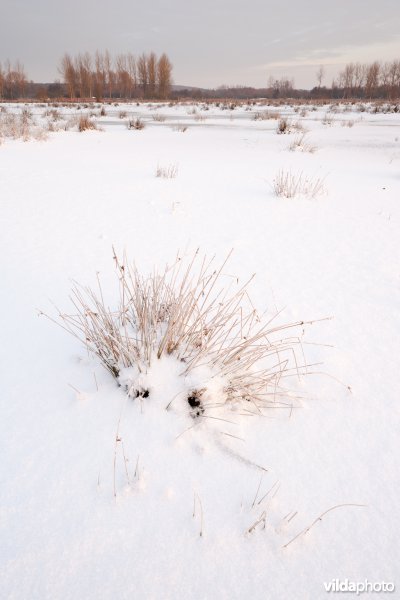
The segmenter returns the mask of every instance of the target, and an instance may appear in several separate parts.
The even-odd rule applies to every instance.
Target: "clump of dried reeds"
[[[219,268],[215,268],[213,259],[201,258],[197,250],[188,260],[178,256],[173,264],[144,277],[134,264],[129,264],[125,256],[122,261],[114,254],[119,291],[119,306],[113,311],[106,305],[100,283],[98,292],[75,284],[71,298],[76,311],[72,314],[60,313],[57,323],[82,342],[96,356],[116,380],[125,369],[133,366],[139,374],[146,374],[153,363],[168,355],[175,357],[181,367],[181,376],[193,375],[194,369],[207,368],[211,378],[219,378],[224,403],[251,402],[258,410],[277,402],[282,402],[287,393],[282,384],[284,378],[305,372],[306,367],[299,332],[303,330],[304,322],[276,324],[272,318],[264,322],[249,300],[248,287],[254,276],[242,284],[223,274],[229,255]],[[188,401],[198,415],[202,412],[201,399],[205,389],[191,390]],[[127,387],[127,392],[134,397],[148,397],[150,392]]]
[[[88,130],[94,130],[98,129],[96,122],[91,119],[88,114],[84,114],[79,117],[78,122],[78,131],[81,132]]]
[[[164,166],[163,166],[159,164],[157,166],[155,176],[158,178],[171,179],[176,178],[176,177],[178,173],[178,165],[175,163]]]
[[[297,174],[282,169],[277,174],[273,182],[273,189],[276,196],[287,198],[293,198],[299,196],[303,196],[311,199],[323,195],[325,192],[324,180],[320,178],[313,178],[309,176],[305,176],[303,173]]]

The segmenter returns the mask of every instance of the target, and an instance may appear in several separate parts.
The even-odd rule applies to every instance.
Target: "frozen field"
[[[316,600],[328,596],[323,585],[335,580],[394,582],[400,590],[399,546],[400,198],[400,113],[360,112],[359,107],[276,107],[244,105],[231,110],[212,105],[141,105],[106,106],[102,117],[98,105],[92,118],[102,130],[77,132],[75,117],[90,110],[61,107],[44,117],[47,107],[30,105],[29,124],[52,129],[46,141],[4,139],[0,147],[1,384],[0,551],[0,597],[8,600],[221,599]],[[146,273],[198,248],[220,264],[234,250],[224,272],[243,281],[256,274],[250,288],[252,301],[260,313],[284,309],[278,322],[332,318],[305,327],[304,349],[308,363],[322,363],[299,382],[304,398],[293,410],[273,410],[224,425],[224,443],[215,427],[204,424],[180,435],[194,423],[189,414],[176,416],[163,408],[174,397],[168,372],[156,373],[152,397],[140,403],[130,399],[84,347],[37,312],[56,313],[51,302],[69,312],[72,280],[95,287],[98,271],[109,303],[116,302],[112,245]],[[281,174],[313,184],[305,192],[289,198],[276,196],[274,185]],[[277,134],[278,113],[288,119],[289,133]],[[146,126],[140,130],[126,128],[128,121],[139,118]],[[7,106],[1,117],[22,111],[22,105]],[[331,508],[307,533],[295,537]]]

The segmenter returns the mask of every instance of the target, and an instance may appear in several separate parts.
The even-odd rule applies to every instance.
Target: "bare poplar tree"
[[[131,98],[135,95],[137,84],[137,77],[136,60],[133,54],[129,53],[127,56],[127,66],[129,74],[129,84],[130,82],[129,97]]]
[[[325,73],[325,69],[323,65],[322,66],[321,64],[316,73],[317,83],[318,81],[318,87],[321,88],[323,77],[324,79]]]
[[[151,52],[147,58],[147,64],[148,86],[148,97],[153,98],[155,97],[156,91],[157,66],[157,58],[154,52]]]
[[[147,67],[147,59],[145,54],[142,54],[137,60],[137,73],[138,77],[139,85],[142,91],[143,97],[147,97],[148,76]]]
[[[104,61],[103,55],[97,50],[95,54],[95,62],[94,85],[94,92],[97,100],[102,99],[104,95],[105,81],[106,76],[105,72]]]
[[[108,50],[106,50],[104,57],[104,66],[106,74],[107,82],[107,86],[109,98],[111,99],[115,83],[115,74],[113,70],[112,64],[112,60],[110,54]]]
[[[367,97],[372,98],[378,88],[380,71],[380,63],[376,61],[368,66],[366,72],[365,92]]]
[[[77,80],[75,67],[74,62],[71,56],[67,53],[65,53],[61,60],[61,62],[58,70],[62,76],[65,84],[66,84],[68,93],[71,99],[75,96],[75,92]]]
[[[5,74],[3,70],[2,64],[0,61],[0,98],[1,100],[4,96]]]
[[[163,53],[158,61],[157,66],[157,78],[158,96],[162,99],[166,99],[169,95],[171,90],[172,78],[172,65],[170,61],[165,53]]]

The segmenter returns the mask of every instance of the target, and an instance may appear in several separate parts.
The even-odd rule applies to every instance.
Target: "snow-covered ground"
[[[230,110],[200,105],[106,105],[106,116],[94,116],[102,131],[52,131],[47,141],[4,140],[0,148],[1,381],[0,598],[20,600],[137,599],[317,599],[326,597],[324,583],[340,580],[400,583],[398,554],[399,526],[400,214],[400,115],[357,111],[357,107],[295,111],[292,107],[243,106]],[[72,336],[37,314],[39,310],[55,315],[52,303],[69,312],[71,279],[95,287],[98,271],[109,303],[117,302],[112,245],[146,273],[174,259],[178,250],[188,254],[198,248],[221,263],[233,247],[234,251],[224,273],[243,281],[256,272],[251,288],[252,301],[260,312],[284,309],[284,321],[332,318],[306,327],[304,348],[309,363],[325,363],[300,382],[305,398],[294,411],[273,411],[227,426],[236,436],[219,443],[213,427],[191,428],[191,417],[164,410],[175,392],[168,363],[155,374],[152,398],[134,402]],[[325,190],[317,196],[276,197],[272,186],[280,171],[322,182]],[[300,132],[277,135],[277,119],[254,119],[255,112],[278,112],[307,128],[305,152],[288,148]],[[47,123],[44,106],[29,106],[37,123]],[[147,124],[143,130],[127,129],[127,121],[138,116]],[[81,110],[59,107],[65,122]],[[173,170],[175,178],[156,177],[157,168]],[[291,540],[335,506],[305,534]],[[6,107],[9,113],[21,111],[17,105]]]

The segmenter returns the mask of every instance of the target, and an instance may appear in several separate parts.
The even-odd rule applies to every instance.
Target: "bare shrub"
[[[111,310],[103,299],[103,293],[99,282],[99,292],[76,285],[72,289],[73,314],[59,313],[59,320],[48,317],[82,342],[89,352],[95,355],[131,398],[152,398],[152,385],[150,368],[161,360],[168,360],[168,369],[176,365],[177,376],[186,387],[184,403],[190,416],[194,418],[218,414],[217,410],[230,410],[240,407],[255,415],[269,408],[291,408],[294,396],[283,383],[287,378],[305,373],[306,368],[301,341],[305,322],[277,323],[259,316],[250,299],[248,288],[253,276],[245,283],[224,276],[223,271],[229,256],[220,267],[215,267],[213,260],[205,256],[201,258],[198,252],[186,259],[178,255],[176,261],[159,272],[155,269],[150,276],[143,276],[135,266],[114,256],[119,294],[115,310]],[[166,407],[167,411],[176,399],[172,398]]]
[[[104,106],[102,106],[100,111],[99,114],[100,117],[103,117],[107,115],[106,111]]]
[[[255,112],[252,118],[256,121],[271,120],[276,120],[281,119],[281,117],[280,113],[275,111],[276,112],[265,110],[263,111],[259,111]]]
[[[173,131],[182,132],[186,132],[187,130],[188,129],[186,125],[179,124],[172,126]]]
[[[165,122],[166,118],[165,116],[157,113],[153,115],[153,120],[157,122]]]
[[[333,124],[334,120],[333,116],[332,118],[327,112],[322,119],[322,124],[326,126],[330,126]]]
[[[354,120],[344,120],[341,122],[341,126],[344,127],[352,128],[353,127],[355,123]]]
[[[55,109],[50,109],[46,110],[43,114],[44,117],[47,117],[51,119],[51,121],[56,122],[61,120],[62,119],[62,115],[61,114],[58,110],[54,108]]]
[[[118,117],[121,119],[123,119],[127,117],[127,111],[124,110],[119,112]]]
[[[310,198],[314,198],[321,195],[325,192],[324,180],[319,178],[314,179],[306,176],[302,173],[298,174],[294,174],[289,171],[280,170],[275,178],[273,182],[273,189],[276,196],[286,198],[293,198],[299,196],[304,196]]]
[[[285,118],[281,118],[278,123],[277,130],[276,130],[278,134],[288,134],[292,133],[296,131],[301,132],[305,132],[306,130],[300,121],[293,122]]]
[[[289,151],[298,151],[312,153],[316,152],[316,146],[309,143],[305,133],[303,133],[292,140],[288,147]]]
[[[145,128],[145,124],[143,120],[139,118],[134,119],[130,120],[129,120],[127,124],[127,128],[130,130],[141,130]]]
[[[158,178],[160,178],[171,179],[176,177],[178,173],[178,165],[176,164],[171,164],[167,166],[163,166],[157,165],[156,174],[154,175]]]
[[[88,130],[96,130],[97,128],[97,124],[86,114],[84,114],[79,117],[78,122],[78,131],[81,132]]]
[[[42,126],[34,124],[35,123],[29,110],[24,109],[18,114],[6,112],[7,113],[0,113],[0,137],[3,139],[22,139],[23,141],[27,141],[31,139],[45,139],[46,136],[45,131]]]
[[[33,129],[32,134],[33,139],[34,139],[37,141],[45,141],[48,139],[48,135],[46,131],[42,128],[38,127]]]
[[[278,123],[277,130],[276,130],[278,134],[284,134],[289,133],[290,129],[289,128],[289,123],[287,119],[285,118],[281,118]]]

